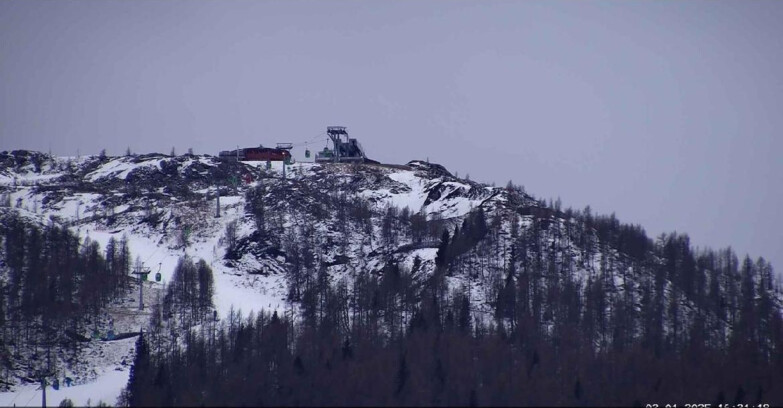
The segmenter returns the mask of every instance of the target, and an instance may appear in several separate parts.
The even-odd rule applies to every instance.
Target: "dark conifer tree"
[[[136,343],[136,353],[133,364],[130,371],[128,386],[128,402],[130,406],[139,406],[148,405],[149,401],[145,397],[144,389],[147,380],[141,376],[149,375],[151,362],[149,348],[146,340],[143,334],[140,334]]]

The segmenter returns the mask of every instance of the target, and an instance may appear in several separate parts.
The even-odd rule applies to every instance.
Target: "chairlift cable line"
[[[320,132],[319,134],[312,138],[313,139],[307,140],[309,141],[307,142],[312,141],[317,138],[321,136],[325,136],[326,134],[326,132]]]
[[[11,402],[12,405],[15,406],[15,404],[13,404],[16,399],[17,398],[21,395],[21,391],[17,393],[14,397]],[[28,404],[29,406],[29,401]]]
[[[155,251],[146,258],[142,263],[146,263],[160,248],[160,246],[156,246],[156,247]]]
[[[30,406],[30,402],[37,396],[34,392],[33,395],[28,401],[25,405],[26,406]],[[37,390],[38,389],[34,390],[37,391]]]
[[[322,132],[318,134],[310,139],[305,140],[294,143],[291,144],[294,146],[298,146],[305,145],[309,143],[312,143],[317,140],[314,140],[322,136],[325,136],[325,132]]]

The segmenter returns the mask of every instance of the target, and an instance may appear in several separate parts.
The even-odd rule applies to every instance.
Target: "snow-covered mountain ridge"
[[[530,306],[546,331],[552,333],[560,315],[556,307],[546,307],[575,297],[578,305],[598,301],[610,320],[621,314],[614,302],[634,305],[629,313],[640,316],[654,293],[660,294],[660,302],[670,308],[661,323],[661,336],[680,342],[668,322],[688,328],[698,315],[724,339],[731,335],[730,316],[704,314],[708,282],[715,282],[718,294],[730,286],[714,265],[699,265],[695,276],[682,278],[694,269],[684,262],[691,250],[675,237],[649,241],[641,228],[621,225],[614,219],[560,209],[559,204],[546,205],[515,186],[494,187],[455,177],[440,165],[419,161],[398,165],[296,163],[285,167],[279,162],[223,162],[210,155],[167,156],[159,154],[113,157],[54,158],[38,152],[0,152],[0,204],[37,224],[57,223],[105,247],[111,237],[127,237],[132,255],[162,276],[161,284],[169,282],[178,259],[184,255],[204,259],[215,271],[215,306],[220,317],[232,309],[298,311],[303,288],[316,273],[324,271],[332,283],[342,282],[348,289],[359,274],[382,275],[392,265],[406,270],[422,287],[439,271],[444,274],[445,290],[466,292],[476,319],[512,323],[515,311],[504,306],[506,289],[524,279],[531,281]],[[596,342],[597,349],[624,337],[642,337],[649,329],[632,320],[621,335],[605,336]],[[736,269],[729,257],[717,263]],[[764,286],[763,277],[754,277],[756,284]],[[774,291],[775,302],[780,302],[779,291]],[[673,250],[670,259],[661,255]]]
[[[416,255],[422,260],[424,274],[431,273],[441,229],[445,226],[452,232],[463,222],[467,214],[481,209],[499,234],[499,247],[510,247],[510,226],[515,218],[523,230],[537,223],[545,230],[554,222],[558,230],[545,236],[546,248],[572,251],[577,261],[571,268],[585,277],[597,273],[603,263],[628,263],[628,256],[615,248],[603,259],[590,253],[602,246],[596,233],[575,243],[564,231],[578,229],[570,215],[546,206],[520,190],[488,186],[455,177],[440,165],[415,160],[404,166],[296,163],[287,167],[284,179],[281,162],[273,162],[268,170],[264,162],[225,163],[210,155],[172,157],[160,154],[112,157],[53,158],[39,152],[17,151],[0,153],[0,186],[11,206],[47,222],[52,219],[104,245],[110,236],[128,235],[134,256],[138,255],[147,266],[159,265],[165,283],[178,257],[184,254],[204,258],[221,274],[232,277],[218,282],[216,295],[219,312],[224,313],[231,304],[248,310],[264,306],[282,308],[286,298],[287,282],[283,278],[292,261],[286,253],[286,238],[309,235],[320,260],[337,275],[351,271],[379,272],[391,258],[410,268]],[[414,237],[410,225],[393,225],[393,248],[382,242],[383,218],[392,206],[392,217],[407,207],[406,216],[418,214],[426,218],[427,229]],[[266,232],[260,237],[246,195],[256,189],[264,193],[260,200],[266,212]],[[237,251],[225,246],[226,225],[236,221]],[[493,267],[502,270],[509,253],[500,255]],[[614,283],[634,268],[618,268]],[[216,191],[220,190],[220,218],[216,217]],[[368,221],[364,230],[356,228],[360,222],[363,217]],[[360,213],[355,217],[342,213],[349,210]]]
[[[36,152],[17,151],[0,156],[0,187],[12,207],[44,224],[51,220],[65,225],[82,235],[105,245],[110,237],[126,234],[130,239],[132,252],[149,266],[161,265],[161,273],[165,283],[178,257],[186,253],[206,259],[224,275],[237,276],[229,285],[217,287],[217,305],[222,313],[232,304],[246,309],[281,305],[284,299],[281,282],[269,277],[262,287],[253,286],[248,274],[284,271],[286,262],[285,256],[255,257],[243,253],[239,260],[222,266],[225,248],[221,243],[226,223],[237,221],[240,240],[251,235],[254,224],[245,211],[244,193],[260,184],[269,186],[270,199],[281,193],[285,198],[266,204],[273,209],[302,206],[309,201],[320,206],[319,194],[330,194],[333,185],[339,185],[339,191],[364,198],[377,209],[387,205],[405,206],[430,216],[455,220],[470,211],[471,207],[497,205],[502,189],[492,189],[456,179],[440,166],[413,161],[409,170],[381,167],[358,168],[350,165],[321,166],[302,162],[289,167],[287,180],[282,180],[281,163],[274,163],[268,172],[263,163],[222,163],[212,156],[186,156],[170,157],[156,154],[116,157],[51,158]],[[221,218],[216,218],[215,191],[220,188]],[[248,288],[250,295],[235,297],[233,287]],[[320,225],[315,227],[328,239],[330,233]],[[258,291],[264,300],[259,302],[251,294]],[[277,296],[267,300],[265,295],[277,291]],[[235,189],[231,181],[244,178]],[[256,181],[244,183],[248,174]],[[319,206],[312,211],[329,211]],[[286,219],[284,227],[292,222]]]
[[[285,303],[286,280],[278,280],[292,264],[285,251],[286,238],[310,234],[322,264],[328,265],[337,274],[361,269],[378,272],[390,258],[410,267],[416,255],[422,260],[425,274],[432,271],[440,230],[445,226],[453,233],[470,213],[481,209],[499,234],[499,247],[509,247],[511,223],[518,222],[523,231],[535,223],[547,232],[552,222],[558,228],[544,237],[547,249],[568,250],[577,258],[573,270],[587,276],[596,273],[603,263],[628,263],[628,254],[611,247],[607,257],[592,256],[603,244],[595,231],[577,242],[567,235],[578,229],[570,214],[544,205],[519,189],[493,187],[455,177],[440,165],[415,160],[405,165],[371,165],[298,163],[287,166],[284,179],[281,162],[273,162],[268,170],[264,162],[225,163],[210,155],[169,156],[160,154],[112,157],[53,158],[39,152],[17,151],[0,153],[0,187],[11,206],[47,222],[51,219],[105,245],[110,236],[129,235],[133,256],[137,255],[149,266],[160,264],[164,283],[177,258],[185,253],[205,259],[232,282],[217,285],[217,304],[221,314],[231,305],[248,309]],[[410,225],[393,225],[392,240],[382,241],[384,215],[394,206],[390,218],[407,207],[406,216],[421,214],[428,227],[415,237]],[[247,196],[255,190],[264,192],[260,200],[266,212],[266,232],[260,237]],[[227,225],[236,221],[237,251],[227,247],[224,239]],[[216,217],[216,192],[220,190],[220,218]],[[617,269],[618,275],[633,269],[630,265]],[[244,287],[243,296],[236,297],[235,287]],[[364,230],[356,228],[363,218],[368,221]],[[264,301],[255,301],[255,292],[260,292]],[[342,214],[353,209],[357,214]],[[498,264],[505,259],[501,253]]]

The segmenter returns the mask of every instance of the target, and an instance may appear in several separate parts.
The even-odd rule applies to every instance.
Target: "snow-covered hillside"
[[[297,312],[301,270],[325,270],[333,283],[341,280],[349,286],[358,274],[381,274],[390,264],[406,269],[420,283],[433,274],[444,228],[455,241],[460,228],[463,247],[454,246],[445,280],[447,288],[467,292],[472,313],[488,319],[498,315],[499,291],[515,270],[548,271],[530,275],[544,287],[561,284],[556,270],[574,280],[576,293],[598,281],[612,299],[626,299],[638,310],[654,277],[649,266],[658,263],[643,232],[632,230],[623,238],[607,238],[588,213],[577,221],[573,214],[535,200],[518,187],[494,187],[454,177],[443,166],[420,161],[400,165],[295,163],[284,168],[281,162],[226,163],[208,155],[165,156],[161,154],[115,157],[52,158],[38,152],[0,152],[0,203],[39,224],[57,223],[105,247],[111,238],[127,238],[132,256],[162,278],[160,282],[148,282],[148,294],[156,293],[170,280],[178,260],[185,255],[206,261],[214,271],[214,304],[219,317],[233,309]],[[84,380],[80,395],[62,388],[46,401],[54,405],[67,395],[77,403],[118,396],[129,373],[122,361],[132,358],[133,340],[124,340],[112,346],[111,359],[94,359],[96,374]],[[664,303],[681,303],[680,316],[686,321],[697,311],[692,300],[668,283],[659,289],[668,296]],[[31,384],[0,395],[0,405],[33,403]],[[643,328],[631,325],[628,336],[638,336]],[[549,326],[558,317],[544,314],[541,318]],[[607,218],[604,223],[613,231],[615,220]]]
[[[456,223],[468,212],[481,206],[489,211],[505,204],[505,190],[457,179],[440,166],[419,162],[393,167],[298,163],[288,166],[286,179],[282,180],[282,163],[274,161],[268,171],[264,162],[246,162],[239,166],[222,164],[212,156],[187,156],[171,157],[155,154],[136,157],[114,157],[50,158],[30,152],[25,161],[14,165],[6,158],[6,166],[0,170],[0,184],[7,192],[11,205],[30,217],[62,223],[81,235],[105,246],[110,237],[127,236],[132,254],[155,272],[160,271],[163,284],[168,281],[179,257],[185,254],[206,260],[216,271],[216,305],[219,313],[224,314],[232,306],[244,309],[282,309],[285,299],[285,285],[281,273],[285,268],[285,256],[258,259],[249,254],[227,267],[223,261],[226,249],[222,241],[227,224],[236,220],[240,239],[251,234],[254,228],[253,220],[245,211],[245,192],[261,184],[268,186],[269,208],[295,207],[317,197],[314,192],[351,194],[353,198],[364,198],[379,212],[390,205],[424,215],[430,219],[439,218]],[[348,264],[356,267],[379,263],[370,254],[379,248],[369,245],[366,254],[351,259]],[[253,182],[240,182],[235,191],[230,179],[240,173],[253,175]],[[425,262],[434,259],[434,250],[423,248],[415,251]],[[323,238],[336,235],[324,224],[314,226]],[[216,218],[216,188],[220,186],[220,217]],[[296,219],[285,219],[281,225],[285,229],[295,226]],[[293,198],[278,198],[274,196],[291,188]],[[310,196],[296,198],[298,188]],[[182,238],[186,233],[189,243],[183,246]]]
[[[225,231],[228,224],[236,223],[238,241],[247,241],[256,228],[253,218],[246,210],[246,192],[260,186],[266,187],[268,213],[286,214],[276,221],[283,231],[300,227],[301,216],[313,212],[305,204],[317,204],[318,195],[349,195],[351,200],[367,200],[376,216],[391,205],[455,224],[468,212],[481,206],[489,210],[505,204],[504,190],[480,185],[455,178],[441,167],[422,162],[412,162],[407,166],[387,166],[327,165],[300,163],[288,166],[283,177],[282,162],[273,162],[268,170],[265,162],[222,163],[212,156],[186,156],[170,157],[157,154],[121,157],[51,157],[35,152],[17,151],[0,155],[0,185],[4,201],[21,214],[42,225],[53,222],[65,225],[84,239],[96,241],[104,248],[111,237],[127,239],[133,257],[161,276],[161,281],[148,283],[160,287],[168,282],[179,258],[185,255],[206,260],[215,272],[215,304],[218,314],[224,316],[231,308],[244,310],[283,310],[287,308],[288,285],[285,272],[289,262],[284,252],[255,252],[248,250],[226,261]],[[407,241],[408,251],[381,247],[379,217],[374,216],[371,234],[379,237],[373,243],[362,244],[364,234],[351,234],[347,258],[332,242],[338,241],[333,219],[311,225],[324,249],[320,256],[335,277],[360,269],[379,271],[391,255],[410,269],[416,256],[421,259],[423,275],[432,271],[437,242],[430,239],[415,245]],[[1,394],[0,403],[16,403],[25,398],[31,386],[21,386],[12,396]],[[120,361],[95,362],[97,372],[110,372],[113,378],[118,376],[111,368]],[[124,340],[116,354],[126,358],[132,354],[133,340]],[[59,403],[66,389],[51,394],[48,404]],[[336,208],[319,208],[327,214],[336,215]],[[220,217],[216,217],[218,188]],[[125,385],[115,378],[110,384]],[[107,381],[99,374],[96,382]]]

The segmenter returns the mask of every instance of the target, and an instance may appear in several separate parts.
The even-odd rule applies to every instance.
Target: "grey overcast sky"
[[[687,232],[695,246],[732,247],[740,254],[769,258],[779,273],[783,268],[783,162],[781,158],[783,118],[783,1],[662,2],[414,1],[376,2],[340,1],[65,1],[0,1],[0,150],[34,149],[62,155],[97,154],[103,147],[111,154],[176,150],[215,154],[221,149],[312,139],[330,125],[343,125],[361,142],[369,156],[383,162],[399,163],[428,158],[472,179],[504,185],[510,178],[540,198],[560,197],[565,205],[581,208],[589,204],[598,214],[615,212],[622,221],[642,224],[651,237],[669,231]],[[308,147],[320,150],[324,141]],[[302,147],[294,155],[303,159]]]

